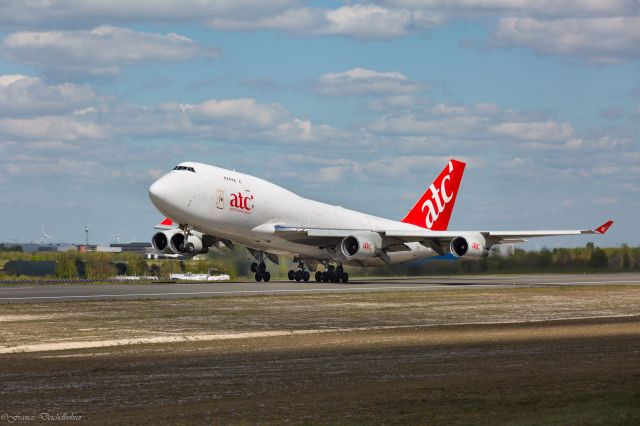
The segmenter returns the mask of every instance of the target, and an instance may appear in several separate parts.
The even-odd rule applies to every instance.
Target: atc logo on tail
[[[451,159],[447,165],[405,217],[402,222],[411,224],[435,231],[442,231],[447,229],[456,199],[459,187],[466,164],[457,160]]]

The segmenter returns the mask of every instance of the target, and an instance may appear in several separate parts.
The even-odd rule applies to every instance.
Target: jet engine
[[[208,252],[208,247],[204,246],[201,236],[192,234],[185,239],[184,233],[179,232],[172,235],[169,241],[169,246],[172,251],[177,254],[190,255],[195,255]]]
[[[459,236],[453,239],[450,244],[450,252],[456,257],[474,259],[480,258],[488,256],[489,252],[484,236],[480,233],[470,233],[463,236]]]
[[[169,243],[171,238],[178,233],[183,233],[178,229],[172,229],[158,232],[152,237],[151,242],[153,247],[156,251],[161,252],[167,254],[173,253]]]
[[[349,260],[365,260],[379,255],[382,248],[382,238],[378,233],[372,232],[367,232],[346,237],[341,242],[340,246],[342,254]]]

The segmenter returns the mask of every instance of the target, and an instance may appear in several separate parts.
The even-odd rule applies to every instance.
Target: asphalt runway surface
[[[301,294],[348,292],[403,291],[425,291],[470,288],[499,288],[567,286],[626,285],[640,285],[640,274],[628,274],[611,274],[525,275],[438,276],[434,277],[369,279],[355,280],[346,284],[307,282],[273,281],[268,283],[242,282],[173,283],[165,284],[80,284],[58,285],[27,285],[0,287],[0,303],[34,303],[91,300],[101,300],[168,299],[198,297],[210,297],[254,295]]]
[[[259,284],[252,282],[185,284],[102,284],[32,285],[0,287],[0,417],[8,422],[23,423],[30,417],[71,415],[82,424],[404,424],[640,424],[640,274],[431,276],[426,278],[358,280],[345,284],[273,282]]]

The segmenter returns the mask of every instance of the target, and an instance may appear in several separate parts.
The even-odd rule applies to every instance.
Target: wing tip
[[[598,227],[594,229],[594,232],[600,234],[605,234],[608,230],[614,223],[614,221],[613,220],[609,220],[607,221]]]

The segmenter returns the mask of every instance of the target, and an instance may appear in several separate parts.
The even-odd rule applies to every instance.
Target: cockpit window
[[[172,169],[175,170],[184,170],[189,171],[195,173],[195,169],[193,167],[181,166],[176,166]]]

